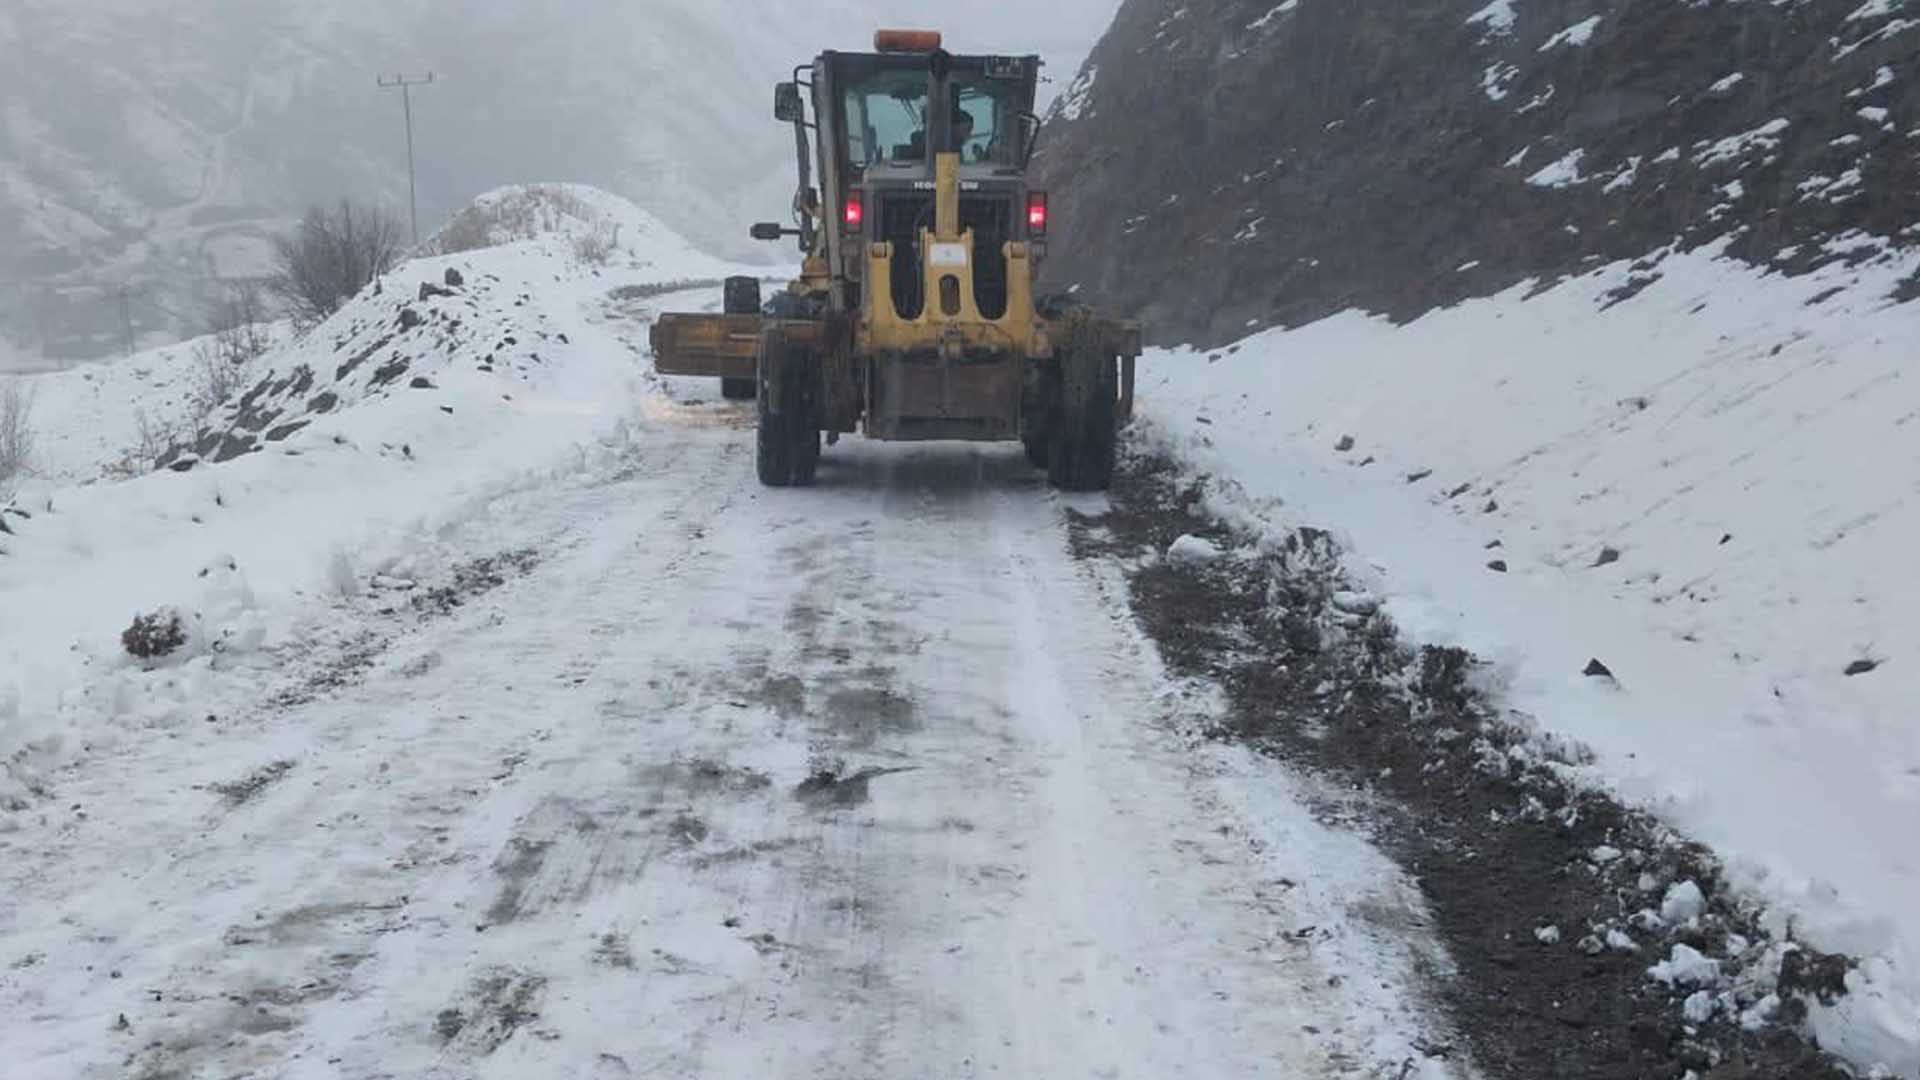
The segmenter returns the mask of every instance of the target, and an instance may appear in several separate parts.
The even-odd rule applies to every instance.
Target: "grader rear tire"
[[[808,349],[790,346],[778,331],[769,331],[762,339],[759,358],[758,429],[756,435],[756,465],[759,482],[768,487],[810,486],[814,483],[820,456],[819,359]]]
[[[1109,487],[1117,453],[1118,432],[1117,413],[1118,380],[1115,357],[1105,356],[1091,359],[1067,360],[1081,365],[1063,384],[1047,450],[1048,481],[1059,490],[1074,492],[1104,491]]]

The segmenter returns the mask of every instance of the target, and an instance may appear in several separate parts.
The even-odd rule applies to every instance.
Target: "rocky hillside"
[[[1059,223],[1049,276],[1147,321],[1158,340],[1218,343],[1273,324],[1297,325],[1352,306],[1404,317],[1531,278],[1553,279],[1602,262],[1721,242],[1737,257],[1797,274],[1837,260],[1856,262],[1920,241],[1920,10],[1915,0],[1466,0],[1129,0],[1049,119],[1041,164]],[[1656,257],[1623,290],[1641,288],[1659,274]],[[1920,281],[1895,289],[1902,300],[1920,293]]]

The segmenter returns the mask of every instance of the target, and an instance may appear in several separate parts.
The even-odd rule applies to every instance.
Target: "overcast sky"
[[[1105,28],[1119,6],[1119,0],[1049,0],[1041,4],[1026,0],[978,0],[963,4],[949,4],[931,0],[900,0],[897,7],[912,25],[946,30],[949,47],[959,51],[1004,49],[1025,51],[1050,45],[1086,48]]]
[[[1071,81],[1082,61],[1119,9],[1121,0],[976,0],[957,4],[931,0],[898,0],[890,6],[900,14],[893,24],[905,28],[927,28],[943,30],[948,48],[957,52],[1039,53],[1046,62],[1045,74],[1054,84],[1042,88],[1043,102]]]

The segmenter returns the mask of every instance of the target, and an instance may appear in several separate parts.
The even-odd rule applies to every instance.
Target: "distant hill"
[[[683,0],[622,4],[520,0],[454,5],[428,0],[10,0],[0,8],[0,332],[26,352],[67,360],[120,353],[129,327],[137,345],[155,345],[193,333],[216,278],[260,273],[270,237],[310,202],[350,195],[405,212],[407,192],[401,102],[374,87],[378,72],[436,73],[437,84],[414,94],[423,233],[478,193],[502,185],[571,176],[633,199],[701,245],[736,259],[776,257],[746,238],[745,223],[780,213],[790,203],[791,143],[771,118],[771,85],[823,48],[864,48],[874,28],[936,6],[856,0],[740,8]],[[964,12],[942,21],[955,47],[1064,50],[1075,65],[1111,9],[1104,0],[1079,0],[1043,17],[1018,20]]]

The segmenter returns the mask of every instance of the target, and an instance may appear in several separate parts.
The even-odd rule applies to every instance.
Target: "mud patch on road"
[[[444,661],[443,656],[437,651],[428,651],[417,656],[400,666],[397,673],[401,678],[408,679],[422,678],[441,667]]]
[[[270,917],[262,914],[252,923],[230,927],[223,936],[224,943],[234,947],[261,944],[279,946],[301,946],[329,940],[356,925],[370,922],[385,923],[406,907],[405,902],[334,901],[306,904]],[[340,954],[334,958],[335,967],[349,967],[363,959],[355,954]]]
[[[627,934],[615,932],[608,932],[599,938],[593,950],[592,959],[595,964],[623,970],[633,970],[636,966]]]
[[[444,581],[424,586],[412,582],[375,578],[369,594],[342,602],[362,614],[384,616],[385,633],[363,628],[336,640],[305,640],[279,650],[293,674],[281,688],[267,696],[265,704],[272,711],[290,710],[333,696],[364,682],[381,658],[405,632],[389,621],[409,611],[422,620],[445,617],[474,599],[531,572],[540,563],[540,553],[532,549],[519,549],[455,564]],[[412,658],[398,669],[402,677],[417,678],[434,670],[442,662],[437,652]]]
[[[1342,572],[1338,548],[1326,532],[1304,528],[1278,540],[1237,535],[1205,517],[1203,481],[1189,481],[1164,461],[1129,457],[1116,478],[1109,512],[1094,518],[1069,513],[1075,554],[1125,566],[1134,611],[1173,673],[1221,686],[1229,707],[1213,738],[1238,741],[1354,792],[1350,805],[1326,808],[1330,817],[1363,824],[1417,883],[1455,968],[1436,985],[1484,1074],[1493,1080],[1680,1080],[1839,1080],[1847,1074],[1787,1026],[1804,1016],[1806,989],[1795,984],[1791,971],[1847,966],[1790,942],[1769,940],[1754,912],[1734,904],[1712,856],[1654,820],[1562,779],[1581,750],[1542,738],[1528,719],[1511,714],[1473,688],[1476,659],[1458,650],[1413,647]],[[1657,984],[1648,971],[1680,946],[1719,960],[1723,977],[1703,995],[1696,986]],[[1162,557],[1176,539],[1194,533],[1247,557],[1184,566]],[[1697,915],[1669,920],[1660,915],[1666,899],[1691,881],[1704,896]],[[1743,1025],[1772,1011],[1784,1024]],[[1393,917],[1368,920],[1397,933]]]
[[[917,729],[917,709],[911,700],[886,687],[843,687],[831,691],[826,697],[821,712],[821,720],[828,729],[858,746],[869,746],[884,735],[907,733]]]
[[[493,870],[500,883],[496,898],[486,911],[488,925],[509,924],[520,916],[532,881],[545,864],[548,852],[553,845],[551,841],[511,837],[493,865]]]
[[[544,976],[513,970],[495,970],[479,976],[464,1001],[439,1012],[433,1022],[433,1032],[446,1046],[480,1057],[492,1055],[522,1028],[540,1019],[539,1003],[547,982]]]
[[[530,573],[540,560],[540,554],[532,549],[519,549],[480,558],[457,564],[452,568],[449,580],[415,592],[410,597],[410,604],[415,611],[426,615],[445,616],[473,600],[504,585],[510,580]]]
[[[270,946],[286,949],[249,958],[243,971],[273,971],[273,979],[249,978],[216,994],[205,993],[204,984],[191,981],[143,991],[141,1007],[118,1015],[113,1031],[140,1036],[143,1048],[123,1062],[124,1075],[141,1080],[175,1080],[231,1073],[214,1069],[216,1060],[245,1040],[280,1035],[297,1030],[307,1019],[307,1007],[346,995],[352,973],[372,956],[365,952],[326,952],[319,947],[345,933],[379,932],[392,929],[405,903],[336,902],[306,905],[270,918],[262,914],[251,925],[230,927],[222,937],[227,947]]]
[[[360,684],[389,645],[389,640],[369,631],[361,631],[342,641],[299,644],[297,654],[290,650],[286,658],[297,670],[290,683],[267,697],[267,708],[274,710],[287,710],[308,704]]]
[[[709,837],[711,830],[705,821],[690,813],[683,812],[674,816],[665,829],[670,842],[681,848],[692,848],[702,843]]]
[[[790,635],[810,637],[814,636],[827,621],[828,613],[820,608],[804,600],[796,600],[789,608],[784,621],[784,627]]]
[[[232,1009],[218,1028],[251,1036],[282,1033],[297,1028],[303,1019],[302,1010],[310,1003],[331,999],[340,993],[341,987],[335,982],[328,980],[310,980],[297,985],[263,986],[229,996]]]
[[[820,556],[835,548],[839,542],[834,535],[810,535],[781,545],[774,554],[797,575],[803,575],[818,568]]]
[[[744,845],[729,847],[697,855],[691,861],[692,868],[703,872],[721,866],[735,865],[770,860],[778,864],[777,856],[800,846],[801,841],[793,836],[774,839],[764,839]]]
[[[827,911],[848,918],[856,924],[861,926],[874,924],[877,912],[877,902],[869,897],[853,894],[847,894],[830,898],[824,906]]]
[[[710,758],[694,758],[662,764],[642,766],[635,771],[636,786],[655,793],[657,797],[669,794],[691,797],[726,794],[737,795],[762,791],[772,786],[771,776],[757,770],[735,766]]]
[[[817,764],[806,779],[796,786],[794,793],[797,799],[816,808],[844,808],[862,805],[872,800],[870,782],[886,776],[913,771],[913,767],[866,767],[850,773],[844,771],[844,765],[836,761],[828,764]]]
[[[196,1025],[192,1032],[150,1039],[140,1053],[126,1062],[127,1075],[141,1080],[182,1080],[207,1074],[207,1055],[233,1044],[237,1035],[252,1038],[277,1035],[296,1030],[304,1022],[306,1006],[340,996],[345,976],[363,957],[354,957],[355,964],[335,964],[315,977],[288,984],[265,983],[219,995],[224,1000],[204,1024]],[[135,1011],[133,1020],[123,1012],[113,1028],[119,1032],[151,1032],[147,1019]],[[203,1001],[197,993],[165,994],[152,991],[152,1004]]]
[[[806,683],[798,676],[787,672],[771,673],[761,664],[740,671],[739,678],[750,687],[740,698],[746,704],[756,704],[766,707],[782,720],[790,720],[803,716],[806,712],[808,697]]]
[[[229,808],[236,808],[252,800],[268,787],[286,775],[295,766],[292,761],[280,760],[261,767],[240,780],[209,785],[207,789],[222,797]]]

